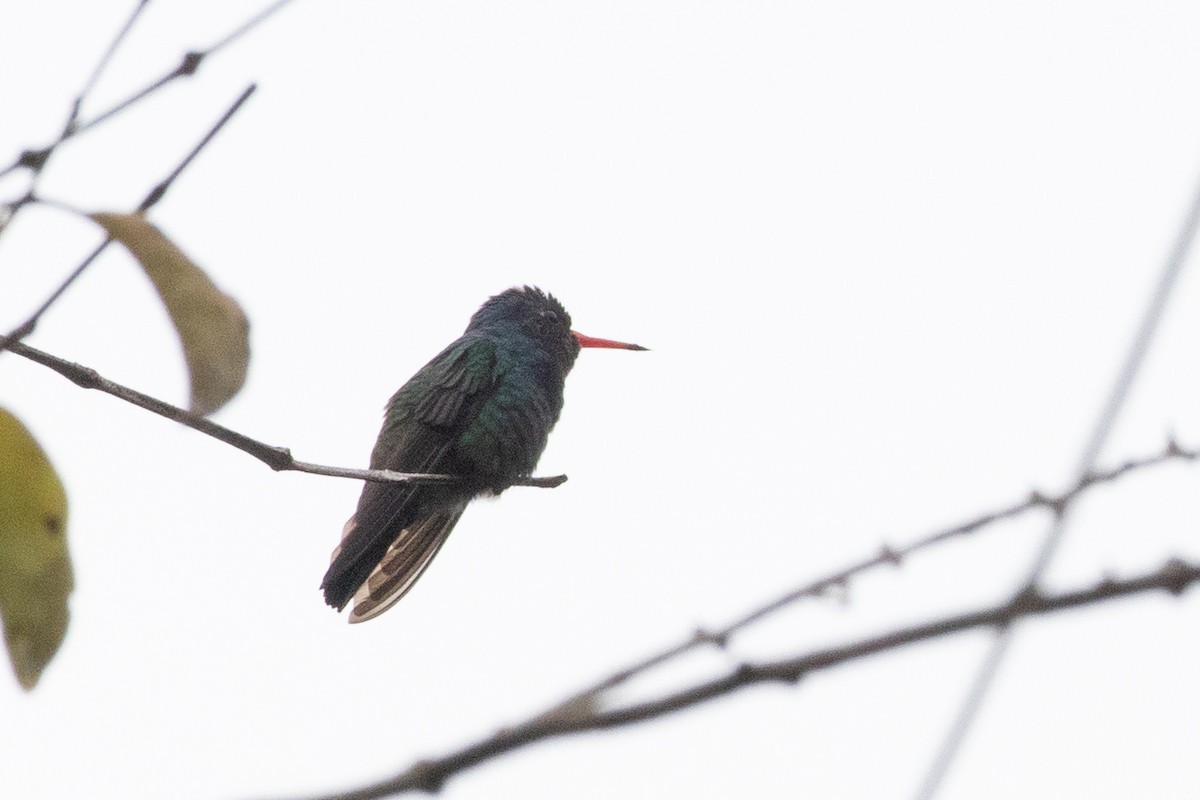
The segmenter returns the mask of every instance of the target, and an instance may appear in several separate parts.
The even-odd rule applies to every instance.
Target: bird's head
[[[638,350],[647,349],[638,345],[587,336],[571,330],[571,317],[562,304],[553,296],[535,287],[525,286],[512,288],[492,297],[474,314],[468,327],[467,332],[496,331],[502,335],[518,332],[568,365],[572,364],[581,347],[589,347]]]

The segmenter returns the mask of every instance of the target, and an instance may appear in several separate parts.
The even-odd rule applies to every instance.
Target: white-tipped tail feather
[[[403,597],[421,576],[439,551],[465,509],[465,503],[460,507],[441,510],[424,517],[403,530],[365,581],[355,592],[348,621],[352,624],[366,621],[383,613]],[[352,516],[343,528],[343,541],[355,530],[356,518]],[[331,556],[331,561],[337,558],[342,548],[340,543]]]

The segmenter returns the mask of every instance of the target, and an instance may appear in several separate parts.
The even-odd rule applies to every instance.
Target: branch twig
[[[256,89],[256,85],[251,84],[171,172],[168,176],[151,189],[139,205],[137,211],[144,214],[159,202],[184,170],[213,139]],[[23,339],[32,333],[43,315],[82,274],[108,246],[112,240],[110,235],[94,249],[64,280],[28,318],[5,336],[0,338],[0,352],[10,348],[12,343]],[[33,198],[31,193],[27,199]]]
[[[453,483],[462,479],[455,475],[401,473],[388,470],[366,470],[320,465],[296,460],[288,448],[263,443],[181,408],[105,378],[94,369],[62,359],[23,343],[0,337],[0,347],[6,346],[12,352],[51,369],[85,389],[96,389],[198,431],[234,447],[258,459],[276,471],[295,471],[327,476],[383,482],[408,483]],[[566,475],[543,477],[527,477],[514,481],[512,485],[542,488],[555,488],[568,480]]]
[[[175,80],[195,74],[204,60],[248,33],[291,2],[293,0],[277,0],[262,11],[258,12],[207,48],[186,53],[178,65],[85,122],[78,122],[78,106],[82,104],[83,94],[72,104],[73,116],[57,140],[40,149],[23,151],[12,164],[0,170],[0,178],[20,168],[28,168],[36,174],[43,169],[47,160],[54,150],[64,142],[89,130],[124,111]],[[148,0],[141,0],[131,18],[95,69],[85,88],[89,89],[94,83],[98,74]]]
[[[58,138],[41,150],[24,150],[11,165],[0,170],[0,179],[21,167],[29,169],[31,174],[28,188],[21,198],[3,207],[0,217],[0,231],[4,230],[14,217],[25,205],[37,201],[36,188],[42,173],[55,150],[66,141],[127,109],[177,78],[189,76],[195,73],[204,59],[236,41],[286,6],[292,0],[278,0],[239,25],[205,50],[186,53],[178,66],[103,112],[83,124],[79,120],[82,106],[112,57],[150,0],[141,0],[96,64],[84,86],[71,104],[69,115]],[[12,342],[23,339],[32,333],[41,317],[95,260],[111,241],[111,237],[97,246],[64,280],[31,316],[0,339],[0,353]],[[143,213],[160,201],[174,181],[233,115],[255,89],[253,83],[172,172],[149,192],[137,209]]]
[[[884,546],[874,555],[812,581],[758,607],[722,628],[711,630],[699,629],[687,638],[608,676],[565,700],[561,705],[565,708],[589,702],[603,692],[611,690],[635,677],[704,645],[723,647],[739,631],[805,598],[815,598],[846,585],[850,580],[879,567],[901,565],[906,558],[948,540],[973,534],[995,523],[1017,517],[1035,509],[1044,508],[1059,516],[1088,489],[1116,481],[1128,473],[1174,461],[1193,461],[1200,458],[1200,449],[1187,449],[1170,439],[1161,452],[1148,456],[1129,460],[1111,469],[1086,474],[1074,485],[1056,496],[1033,490],[1026,499],[934,532],[899,548]]]
[[[38,181],[50,158],[59,145],[79,132],[79,119],[83,105],[119,47],[150,0],[140,0],[130,15],[97,62],[83,87],[72,102],[68,113],[68,117],[57,139],[49,145],[39,150],[24,150],[10,166],[0,171],[0,178],[21,167],[27,167],[31,172],[30,184],[24,197],[10,207],[10,214],[15,212],[23,205],[31,201],[35,193]]]
[[[396,776],[352,790],[317,796],[310,800],[374,800],[412,791],[436,792],[451,776],[491,759],[545,739],[591,731],[611,729],[653,719],[762,683],[794,683],[811,674],[906,646],[970,630],[1007,627],[1020,618],[1087,606],[1123,597],[1164,590],[1178,596],[1200,579],[1200,567],[1174,558],[1155,571],[1124,580],[1104,579],[1090,588],[1048,596],[1029,590],[1002,604],[899,629],[884,634],[775,661],[739,664],[723,675],[697,683],[654,700],[606,710],[577,705],[571,713],[537,716],[516,726],[502,730],[443,757],[419,761]]]
[[[1186,262],[1200,225],[1200,184],[1198,184],[1167,259],[1161,269],[1153,294],[1145,308],[1138,330],[1133,338],[1081,457],[1078,471],[1081,476],[1090,473],[1104,447],[1149,352],[1172,292]],[[931,800],[936,794],[974,722],[1002,665],[1012,634],[1010,629],[998,629],[990,650],[981,663],[956,716],[915,794],[916,800]],[[1059,512],[1052,521],[1032,562],[1024,586],[1036,586],[1062,543],[1067,527],[1067,515]]]

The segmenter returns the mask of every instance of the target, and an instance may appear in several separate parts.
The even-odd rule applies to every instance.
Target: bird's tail
[[[361,571],[351,565],[339,564],[342,543],[333,551],[329,570],[322,585],[327,603],[340,611],[353,597],[353,605],[349,619],[350,623],[363,622],[384,612],[408,592],[433,560],[465,509],[464,504],[438,509],[416,520],[400,532],[360,585],[352,585],[341,577]],[[356,531],[357,516],[348,520],[343,530],[342,544]]]

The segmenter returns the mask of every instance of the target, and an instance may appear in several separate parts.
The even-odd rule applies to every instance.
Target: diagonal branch
[[[98,75],[148,0],[141,0],[132,16],[95,69],[80,97],[72,105],[72,114],[68,123],[56,140],[39,150],[26,150],[10,165],[0,170],[0,178],[20,168],[27,168],[36,174],[43,169],[48,158],[59,145],[123,112],[175,80],[194,75],[206,58],[225,48],[251,31],[288,5],[293,0],[278,0],[241,23],[206,49],[185,53],[178,65],[149,82],[120,101],[84,122],[79,121],[79,108],[86,93],[96,81]]]
[[[138,212],[144,214],[159,202],[184,170],[213,139],[257,88],[251,83],[166,178],[154,186],[138,206]],[[34,331],[41,318],[62,295],[83,273],[107,247],[113,241],[110,235],[94,249],[60,284],[26,320],[0,339],[0,352],[10,348],[12,343],[28,336]]]
[[[387,470],[366,470],[320,465],[296,460],[288,448],[265,444],[189,411],[105,378],[94,369],[62,359],[23,343],[0,337],[0,348],[6,347],[12,352],[51,369],[85,389],[96,389],[198,431],[234,447],[258,459],[276,471],[295,471],[327,476],[383,482],[408,483],[452,483],[461,480],[456,475],[400,473]],[[517,480],[512,485],[554,489],[568,479],[565,475],[544,477],[528,477]]]
[[[145,8],[151,0],[138,0],[137,4],[126,21],[98,61],[83,88],[73,102],[66,127],[72,133],[78,122],[83,104],[92,91],[120,46]],[[59,141],[63,141],[67,137],[63,136]]]
[[[601,693],[612,689],[637,676],[705,645],[724,647],[728,640],[743,629],[804,599],[815,598],[844,587],[854,578],[880,567],[901,565],[907,557],[951,539],[968,536],[996,523],[1015,518],[1036,509],[1044,508],[1059,516],[1082,495],[1092,488],[1112,483],[1129,473],[1176,461],[1193,461],[1200,457],[1200,449],[1187,449],[1172,440],[1157,454],[1129,460],[1111,469],[1084,474],[1073,486],[1056,495],[1034,490],[1023,500],[933,532],[902,547],[884,546],[875,554],[803,585],[750,611],[726,626],[711,630],[700,629],[688,637],[638,662],[622,668],[562,702],[563,708],[589,703]]]
[[[1155,571],[1124,580],[1104,579],[1090,588],[1050,595],[1028,590],[1003,604],[926,622],[844,644],[774,661],[740,664],[723,675],[700,682],[652,700],[601,711],[594,706],[577,706],[572,714],[540,715],[511,728],[504,729],[445,756],[417,762],[392,778],[347,791],[318,796],[310,800],[374,800],[413,791],[436,792],[453,775],[497,757],[542,740],[591,731],[607,730],[658,718],[762,683],[794,683],[811,674],[918,643],[977,629],[1004,629],[1018,619],[1088,606],[1112,600],[1162,590],[1178,596],[1200,580],[1200,567],[1174,558]]]
[[[1198,184],[1166,261],[1162,267],[1152,295],[1143,313],[1142,318],[1081,456],[1078,474],[1086,475],[1093,469],[1116,422],[1152,345],[1173,290],[1188,258],[1200,226],[1200,184]],[[1010,629],[999,629],[996,634],[990,650],[981,663],[956,717],[949,729],[915,795],[918,800],[932,800],[949,771],[978,714],[1003,663],[1012,634]],[[1041,579],[1061,544],[1067,528],[1067,514],[1059,513],[1054,517],[1032,562],[1024,585],[1033,586]]]
[[[0,171],[0,178],[21,167],[28,168],[33,174],[25,197],[9,210],[13,212],[22,205],[30,200],[35,193],[37,183],[50,158],[59,145],[77,133],[79,129],[79,119],[82,107],[87,98],[146,6],[150,0],[139,0],[137,5],[97,62],[83,87],[72,102],[69,110],[68,117],[58,138],[45,148],[36,151],[30,150],[23,151],[11,165]]]

